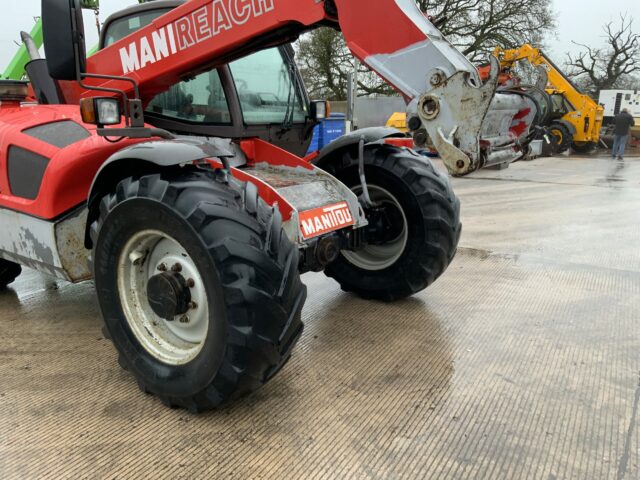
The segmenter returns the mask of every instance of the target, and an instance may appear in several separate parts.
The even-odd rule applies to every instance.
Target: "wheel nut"
[[[181,264],[177,263],[173,265],[171,269],[174,272],[180,272],[182,271],[182,267]]]
[[[189,278],[186,283],[189,288],[193,288],[195,285],[195,281],[193,279]]]
[[[162,264],[158,265],[157,270],[163,272],[167,271],[167,267],[165,263],[160,263]]]
[[[190,303],[189,301],[188,308],[191,309],[195,309],[199,306],[198,305],[195,301],[191,301]]]
[[[179,320],[180,323],[185,324],[190,322],[189,316],[183,315]]]

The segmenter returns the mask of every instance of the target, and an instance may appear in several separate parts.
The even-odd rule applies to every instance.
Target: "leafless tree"
[[[419,7],[428,14],[453,44],[457,47],[471,60],[478,63],[487,59],[491,51],[497,46],[509,48],[526,43],[540,44],[544,35],[555,27],[550,0],[416,0]],[[303,37],[298,44],[298,59],[305,81],[313,96],[331,98],[336,100],[345,99],[348,74],[353,70],[353,60],[339,33],[329,29],[319,29]],[[365,68],[360,65],[358,88],[360,95],[390,94],[393,90]]]
[[[357,64],[343,41],[340,33],[330,28],[321,28],[303,37],[298,44],[297,62],[309,93],[314,98],[328,98],[334,100],[346,100],[349,74],[354,72],[354,68],[358,68],[358,90],[361,95],[387,95],[393,93],[393,89],[362,65]]]
[[[545,34],[555,27],[550,0],[417,0],[418,6],[433,18],[444,35],[470,59],[475,62],[486,60],[493,49],[497,46],[504,48],[514,48],[526,43],[540,45]]]
[[[623,88],[633,82],[632,75],[640,72],[640,34],[633,32],[633,18],[621,15],[619,25],[614,25],[614,22],[608,22],[603,28],[606,40],[604,47],[597,48],[573,42],[584,50],[576,55],[567,54],[567,63],[571,70],[567,73],[572,77],[588,92],[595,95],[602,89]]]

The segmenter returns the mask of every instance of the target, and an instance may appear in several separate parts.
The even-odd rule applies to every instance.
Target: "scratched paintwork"
[[[346,201],[353,216],[356,221],[355,228],[367,226],[367,221],[361,208],[356,195],[347,187],[330,174],[318,168],[310,169],[273,166],[266,163],[259,163],[252,167],[243,169],[243,172],[256,177],[277,189],[279,194],[284,198],[299,212],[339,202]],[[298,240],[303,243],[298,231]]]
[[[75,282],[85,280],[91,277],[87,261],[89,252],[84,246],[84,227],[86,223],[86,213],[83,208],[54,223],[6,209],[0,209],[0,225],[12,227],[0,229],[0,257],[21,264],[50,275],[69,281]]]

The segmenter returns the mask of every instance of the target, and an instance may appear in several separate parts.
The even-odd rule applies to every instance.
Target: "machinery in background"
[[[33,55],[28,52],[26,45],[23,42],[14,56],[0,78],[4,80],[19,80],[25,77],[25,66],[33,59]],[[31,39],[36,49],[40,49],[43,43],[42,22],[41,18],[36,17],[34,25],[28,35]],[[82,0],[80,3],[82,8],[92,10],[96,13],[96,21],[100,32],[100,27],[97,18],[99,7],[99,0]],[[138,4],[142,4],[154,1],[155,0],[138,0]],[[97,47],[92,48],[94,49],[89,50],[88,54],[96,53]]]
[[[32,57],[27,49],[27,45],[23,43],[19,48],[0,78],[3,80],[21,80],[25,75],[25,65],[31,61]],[[29,35],[37,49],[42,48],[43,38],[42,21],[38,17]]]
[[[546,84],[543,88],[547,98],[542,100],[542,109],[547,111],[540,118],[538,125],[547,129],[548,135],[551,139],[553,153],[563,153],[570,148],[579,153],[587,153],[593,150],[598,144],[605,110],[589,96],[581,92],[577,86],[538,48],[526,44],[516,49],[505,49],[497,47],[493,53],[500,63],[501,72],[499,82],[502,86],[511,86],[517,88],[520,80],[514,73],[519,62],[526,62],[533,66],[542,68],[546,74]],[[482,76],[487,77],[486,70],[480,69]]]
[[[604,107],[604,119],[603,123],[605,132],[612,132],[613,121],[616,115],[626,108],[635,120],[635,126],[631,128],[631,132],[632,142],[640,140],[640,90],[601,90],[599,98],[599,103]]]
[[[406,133],[409,131],[407,125],[407,118],[405,112],[394,112],[389,118],[386,124],[387,127],[391,127]]]

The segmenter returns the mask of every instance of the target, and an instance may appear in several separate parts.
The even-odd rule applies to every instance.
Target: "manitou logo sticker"
[[[309,210],[300,213],[299,217],[303,238],[308,239],[352,225],[355,223],[348,206],[346,202],[336,204]]]
[[[244,24],[250,20],[261,16],[274,9],[274,0],[214,0],[209,3],[185,16],[147,35],[143,36],[126,47],[119,50],[123,74],[133,72],[194,46],[225,31]]]

